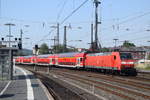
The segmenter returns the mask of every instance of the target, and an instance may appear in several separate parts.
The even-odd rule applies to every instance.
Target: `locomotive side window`
[[[116,56],[114,56],[114,60],[116,60]]]
[[[132,59],[132,57],[131,53],[120,53],[120,58],[123,59]]]

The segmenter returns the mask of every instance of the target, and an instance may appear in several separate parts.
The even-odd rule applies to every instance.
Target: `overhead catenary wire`
[[[128,17],[123,17],[123,18],[124,20],[125,18],[126,20],[121,21],[115,24],[121,25],[131,21],[133,21],[143,17],[150,14],[150,11],[148,11],[141,14],[141,12],[139,15],[135,16],[132,17],[127,19],[126,18]],[[107,30],[113,27],[112,26],[112,25],[109,26],[105,28],[102,28],[102,30]],[[121,17],[120,19],[119,17],[119,21],[121,19],[122,20],[122,19]]]
[[[118,24],[123,24],[127,22],[132,21],[138,19],[142,17],[150,14],[150,12],[145,12],[137,16],[131,17],[133,18],[128,18],[127,20],[123,21],[122,21]],[[146,31],[147,30],[142,30],[135,32],[131,32],[126,34],[126,32],[122,32],[125,34],[120,34],[118,35],[119,37],[123,36],[121,37],[128,36],[135,35],[135,34]],[[107,38],[103,39],[104,40]],[[138,39],[140,39],[139,37]],[[128,34],[128,35],[127,36],[127,34]],[[136,39],[135,38],[135,40],[136,40]]]
[[[130,41],[140,41],[141,39],[145,39],[149,38],[149,33],[148,36],[146,36],[140,37],[142,36],[138,37],[134,37],[129,39],[128,37],[129,42]],[[107,40],[109,41],[103,41],[103,43],[109,43],[113,41],[111,40]],[[135,33],[140,33],[145,31],[146,30],[137,32]],[[129,35],[135,35],[133,33]],[[105,40],[107,39],[102,39]],[[128,34],[127,36],[129,36]],[[112,38],[113,40],[113,37]]]
[[[64,18],[60,24],[61,25],[67,20],[77,11],[85,4],[90,0],[86,0],[82,3],[74,10],[67,16]]]
[[[119,34],[118,37],[120,37],[130,36],[143,32],[145,32],[147,30],[138,30],[140,31],[126,33],[127,32],[123,32],[126,34]],[[103,40],[106,40],[111,37],[106,37],[108,38],[103,38]],[[127,34],[128,34],[128,35],[127,36]],[[113,37],[112,36],[112,38],[113,38]]]
[[[67,20],[76,12],[85,4],[90,0],[86,0],[83,2],[74,10],[67,16],[61,21],[60,25],[61,25]],[[41,42],[44,38],[48,36],[55,30],[57,29],[54,29],[52,30],[40,40],[37,42]]]
[[[57,23],[59,19],[60,18],[65,6],[68,0],[65,0],[62,5],[62,7],[61,7],[59,12],[58,13],[56,21]]]
[[[144,13],[139,15],[128,19],[117,24],[123,24],[132,20],[132,21],[142,17],[150,14],[150,12],[146,12]]]
[[[63,6],[61,8],[57,16],[56,21],[57,23],[59,19],[60,18],[66,4],[68,0],[66,0],[63,2]],[[42,41],[47,37],[53,32],[56,30],[54,29],[52,29],[47,35],[43,36],[43,38],[36,43],[38,43]],[[62,2],[58,5],[59,7],[60,5],[61,3],[62,5]],[[54,23],[53,22],[53,24],[54,24]]]

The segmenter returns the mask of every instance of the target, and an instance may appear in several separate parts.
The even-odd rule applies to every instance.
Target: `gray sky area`
[[[82,4],[85,0],[0,0],[0,38],[3,37],[7,39],[6,35],[8,34],[8,27],[3,24],[10,22],[16,24],[12,28],[12,35],[15,37],[19,37],[20,33],[20,29],[22,29],[24,34],[23,35],[23,44],[24,48],[32,48],[36,44],[41,44],[44,42],[50,46],[54,45],[52,40],[56,35],[56,31],[50,26],[55,26],[57,22],[62,23],[60,27],[60,42],[63,43],[63,31],[64,31],[63,27],[66,25],[69,25],[73,28],[67,29],[67,37],[68,41],[67,44],[72,46],[84,48],[89,48],[90,36],[91,23],[94,22],[94,7],[93,0],[89,0],[69,18],[63,22],[63,21],[68,15]],[[103,47],[110,47],[114,46],[113,38],[119,39],[117,45],[121,45],[123,40],[127,40],[131,42],[136,44],[137,46],[150,45],[147,41],[150,40],[150,0],[101,0],[101,4],[99,7],[99,19],[103,23],[99,27],[98,36],[99,34],[99,40]],[[83,40],[81,41],[76,41],[76,42],[72,40]],[[28,37],[29,39],[25,39]]]

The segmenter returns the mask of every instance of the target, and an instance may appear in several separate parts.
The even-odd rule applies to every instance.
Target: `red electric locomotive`
[[[123,74],[132,75],[136,75],[137,73],[135,67],[134,69],[134,64],[135,60],[133,60],[131,55],[130,53],[126,53],[112,52],[109,52],[105,53],[95,53],[87,54],[85,60],[85,68],[95,68],[100,70],[104,72],[114,72]]]

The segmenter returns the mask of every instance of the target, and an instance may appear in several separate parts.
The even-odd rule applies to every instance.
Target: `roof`
[[[77,52],[72,52],[70,53],[66,53],[58,54],[58,57],[72,57],[77,56],[81,56],[85,53]]]
[[[52,55],[50,54],[46,54],[44,55],[38,55],[37,57],[41,58],[39,57],[43,58],[46,58]]]
[[[111,55],[113,53],[111,52],[106,52],[102,53],[91,53],[87,55],[89,56],[98,56]]]

